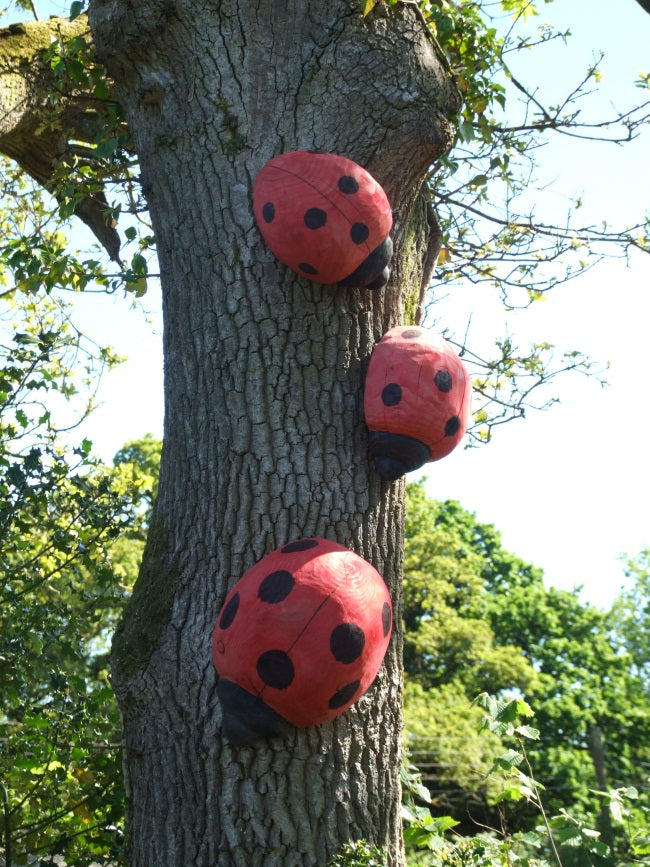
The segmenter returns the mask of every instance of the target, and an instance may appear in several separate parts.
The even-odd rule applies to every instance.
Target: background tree
[[[485,578],[486,557],[468,529],[476,524],[471,515],[454,502],[440,503],[427,496],[422,482],[407,484],[405,533],[404,600],[405,742],[413,762],[420,769],[432,795],[436,810],[467,822],[467,810],[475,820],[489,821],[487,806],[494,786],[485,778],[500,744],[478,733],[481,711],[472,702],[481,691],[496,693],[517,689],[527,694],[536,682],[537,674],[518,647],[512,647],[502,633],[494,631],[486,616],[488,602]]]
[[[125,560],[119,570],[111,559],[127,548],[122,533],[136,521],[145,480],[139,467],[110,472],[93,460],[87,439],[71,447],[77,415],[85,416],[88,396],[82,373],[94,380],[96,370],[115,360],[109,350],[92,346],[71,327],[68,309],[59,301],[18,294],[12,300],[11,314],[0,322],[0,564],[0,783],[3,800],[2,855],[5,865],[24,863],[26,858],[63,853],[79,865],[119,852],[124,797],[120,769],[120,725],[106,666],[106,642],[133,577]]]
[[[635,670],[646,692],[650,690],[650,648],[648,640],[650,633],[650,548],[644,548],[636,557],[628,560],[626,568],[627,583],[617,598],[613,607],[615,628],[622,640],[625,650],[630,654]]]
[[[539,739],[526,747],[531,762],[545,788],[543,800],[550,816],[564,809],[583,819],[595,816],[604,841],[612,847],[615,859],[629,857],[629,838],[620,828],[613,834],[608,801],[595,793],[632,785],[641,793],[640,805],[647,804],[648,751],[650,715],[641,666],[637,661],[635,639],[641,636],[648,602],[643,553],[629,573],[637,578],[608,613],[580,600],[579,589],[571,592],[545,586],[542,572],[503,549],[499,533],[452,501],[440,503],[427,498],[422,484],[408,486],[404,596],[406,689],[405,694],[406,742],[432,793],[436,812],[449,810],[467,832],[466,809],[474,820],[499,828],[501,820],[494,807],[495,781],[484,777],[499,749],[497,743],[467,734],[480,711],[472,703],[480,689],[505,698],[524,692],[534,708]],[[508,812],[508,830],[532,830],[539,821],[537,808],[523,799]],[[456,636],[476,634],[478,648],[484,650],[476,665],[473,646],[459,654],[468,664],[454,665]],[[622,642],[615,624],[625,624],[631,643]],[[450,599],[459,603],[456,611],[445,611]],[[456,581],[456,592],[449,593],[449,577]],[[451,648],[449,664],[439,665]],[[588,863],[582,850],[576,863]]]

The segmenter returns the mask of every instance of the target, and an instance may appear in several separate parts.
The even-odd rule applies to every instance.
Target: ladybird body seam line
[[[338,588],[338,584],[337,587],[333,588],[317,607],[311,616],[289,646],[286,652],[289,655],[304,633],[323,607],[335,593]],[[268,685],[265,684],[259,694],[260,696],[264,691]]]
[[[310,181],[303,177],[288,169],[277,166],[268,166],[267,169],[285,173],[307,185],[314,190],[317,194],[328,202],[351,227],[354,223],[340,208],[336,203]],[[356,246],[360,249],[365,248],[369,253],[372,252],[367,241],[364,241]],[[360,213],[357,208],[358,213]]]
[[[417,349],[417,353],[413,353],[420,361],[418,368],[417,388],[416,397],[417,401],[423,401],[420,386],[424,370],[424,364],[427,360],[427,353],[425,348],[422,344],[418,343],[415,345]],[[430,427],[428,424],[427,426],[428,430]]]
[[[398,403],[391,407],[385,403],[381,397],[383,393],[383,388],[380,397],[382,407],[384,427],[387,431],[393,423],[400,425],[403,414],[402,400],[400,399]],[[384,389],[389,385],[395,383],[399,387],[399,369],[392,363],[385,365],[385,372]],[[391,411],[389,415],[389,408]]]

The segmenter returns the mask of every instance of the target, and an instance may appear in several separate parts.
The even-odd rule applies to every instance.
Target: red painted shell
[[[392,609],[389,593],[379,573],[366,561],[340,544],[320,538],[298,540],[270,553],[244,574],[225,600],[213,632],[212,645],[213,661],[220,678],[240,687],[294,726],[307,726],[321,723],[340,714],[364,694],[374,679],[387,649],[392,627]]]
[[[423,327],[401,326],[392,329],[384,335],[373,351],[365,382],[364,405],[365,420],[369,431],[370,450],[375,458],[378,471],[384,479],[393,479],[428,462],[437,460],[449,454],[463,438],[471,417],[471,381],[463,363],[447,341],[440,337],[435,337]]]
[[[255,217],[266,243],[277,258],[301,276],[323,284],[340,282],[349,277],[376,250],[387,241],[392,224],[392,212],[386,194],[374,178],[363,168],[347,158],[333,154],[304,151],[293,151],[274,157],[260,171],[254,183],[253,196]],[[354,285],[370,285],[371,275],[366,282],[362,281]],[[378,275],[387,263],[386,258],[378,269]],[[392,241],[388,257],[392,254]]]

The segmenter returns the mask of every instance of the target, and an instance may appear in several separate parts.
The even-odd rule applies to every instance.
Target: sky
[[[435,326],[462,335],[471,312],[473,337],[495,336],[507,329],[517,344],[546,340],[562,350],[580,349],[603,366],[609,361],[607,389],[578,375],[560,381],[554,393],[562,403],[496,429],[492,443],[479,448],[458,449],[446,458],[410,475],[412,479],[426,477],[427,492],[435,499],[456,499],[482,522],[496,525],[507,549],[544,570],[547,583],[568,589],[582,585],[582,599],[607,608],[624,582],[623,555],[634,556],[650,542],[650,459],[647,448],[650,412],[646,396],[647,334],[650,323],[650,257],[639,255],[630,260],[607,260],[580,278],[561,287],[527,311],[506,315],[497,297],[487,288],[456,284],[435,307]],[[100,343],[108,343],[129,360],[104,377],[99,392],[100,405],[80,433],[93,440],[96,452],[106,461],[127,441],[149,432],[162,435],[162,373],[160,295],[154,283],[143,302],[149,316],[130,308],[129,298],[95,295],[78,299],[75,320]],[[581,74],[599,50],[606,51],[601,94],[594,103],[597,110],[633,105],[643,94],[632,85],[639,72],[650,71],[650,19],[633,0],[618,0],[615,15],[606,0],[557,0],[540,11],[557,25],[564,21],[574,34],[568,46],[548,47],[543,54],[530,52],[531,67],[515,71],[538,77],[540,92],[548,102],[560,97]],[[648,210],[650,128],[630,147],[588,144],[560,138],[538,155],[544,179],[552,182],[546,193],[562,213],[576,196],[584,198],[585,223],[593,215],[623,225]]]
[[[547,582],[568,589],[582,584],[584,598],[604,608],[610,604],[624,580],[622,555],[633,556],[650,543],[650,459],[647,448],[650,413],[645,381],[650,310],[650,257],[640,254],[626,261],[605,261],[584,276],[561,287],[528,311],[507,317],[484,288],[457,286],[434,312],[441,323],[462,333],[468,314],[472,312],[472,331],[504,327],[522,347],[532,340],[547,340],[563,350],[581,349],[597,362],[609,362],[607,389],[578,376],[557,383],[561,405],[498,428],[488,447],[459,451],[427,468],[427,490],[433,497],[457,499],[483,522],[494,524],[501,532],[505,547],[544,570]],[[539,90],[552,103],[600,49],[606,52],[602,84],[606,106],[632,105],[642,94],[630,85],[641,71],[650,71],[650,19],[633,0],[618,0],[615,16],[609,3],[584,0],[559,0],[543,11],[560,27],[563,19],[574,33],[567,49],[560,45],[545,50],[539,77]],[[625,150],[615,145],[592,145],[560,138],[538,155],[546,179],[553,178],[552,191],[561,214],[574,197],[582,196],[587,213],[623,224],[649,210],[650,176],[647,159],[650,146],[650,128]]]

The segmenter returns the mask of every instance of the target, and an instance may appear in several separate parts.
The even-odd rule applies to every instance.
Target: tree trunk
[[[165,425],[160,487],[141,573],[113,644],[113,682],[123,715],[129,818],[128,862],[139,867],[206,865],[326,865],[345,841],[364,838],[388,849],[387,865],[401,865],[400,792],[401,661],[400,590],[402,555],[403,484],[380,482],[368,458],[362,410],[363,378],[370,352],[382,333],[417,307],[427,245],[426,210],[416,201],[424,173],[452,141],[448,114],[458,110],[457,92],[414,6],[378,7],[364,20],[359,4],[330,0],[248,0],[92,0],[89,16],[98,53],[112,74],[134,138],[156,236],[164,299]],[[331,538],[357,551],[383,574],[394,600],[395,632],[378,678],[363,700],[333,722],[249,747],[235,747],[221,737],[215,673],[210,658],[210,635],[228,589],[264,554],[293,539],[311,535]],[[251,192],[255,174],[274,154],[300,148],[338,152],[366,166],[385,187],[394,210],[397,253],[390,286],[377,292],[306,283],[275,260],[262,241],[253,218]]]
[[[588,733],[588,748],[593,764],[598,787],[601,792],[608,792],[608,782],[605,758],[605,744],[602,729],[596,724]],[[608,804],[605,798],[601,797],[600,802],[598,828],[601,834],[601,840],[612,849],[614,841],[613,828]]]

